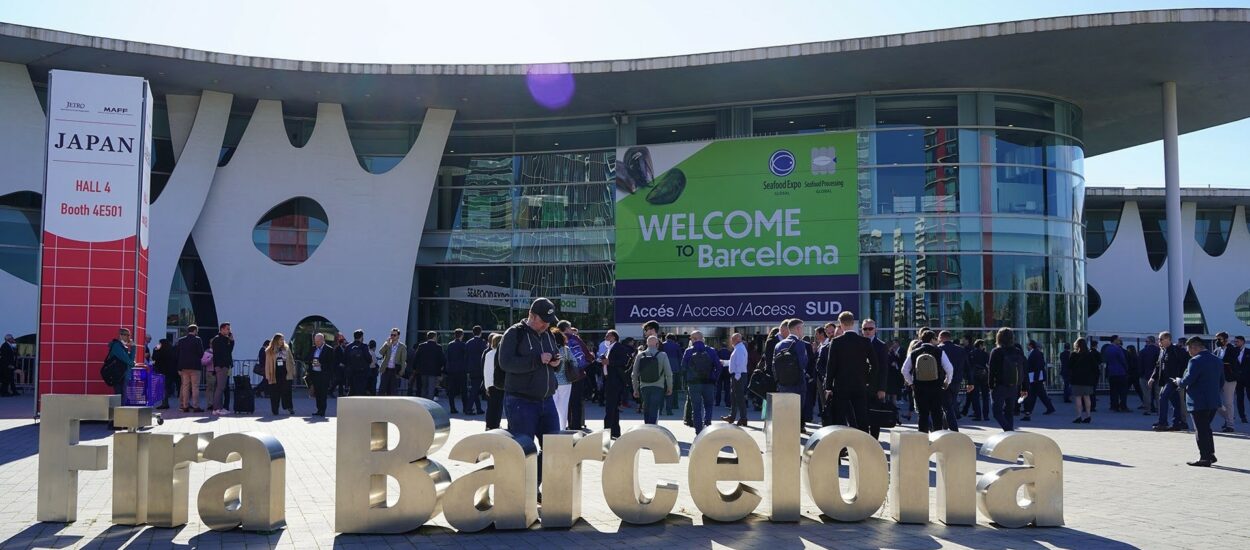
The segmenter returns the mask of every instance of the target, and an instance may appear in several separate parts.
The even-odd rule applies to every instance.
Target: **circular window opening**
[[[327,216],[323,208],[315,201],[306,197],[297,197],[284,202],[271,209],[258,221],[253,231],[253,239],[255,247],[272,260],[283,265],[297,265],[307,260],[319,246],[324,239],[328,226]]]
[[[1250,325],[1250,290],[1248,290],[1239,295],[1234,304],[1234,311],[1237,318],[1247,325]]]

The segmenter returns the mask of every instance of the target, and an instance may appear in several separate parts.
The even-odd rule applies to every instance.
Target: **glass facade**
[[[37,283],[38,256],[41,239],[42,207],[42,198],[40,194],[28,191],[22,191],[0,196],[0,268],[17,278],[32,284]]]
[[[578,119],[543,123],[544,141],[525,137],[529,123],[456,123],[449,138],[418,261],[409,333],[481,325],[488,330],[502,329],[521,317],[530,298],[541,295],[561,299],[561,313],[593,338],[612,326],[615,221],[612,206],[615,146],[859,129],[858,149],[860,212],[860,317],[874,317],[887,335],[910,336],[920,326],[942,327],[980,338],[1005,325],[1023,331],[1052,354],[1083,331],[1086,308],[1083,153],[1079,109],[1061,101],[1024,95],[970,92],[858,97],[639,115],[617,121]]]

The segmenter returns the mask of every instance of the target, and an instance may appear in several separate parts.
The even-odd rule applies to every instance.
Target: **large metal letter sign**
[[[538,489],[537,472],[537,451],[532,438],[517,440],[506,430],[498,429],[464,438],[455,445],[449,454],[450,459],[477,464],[488,458],[493,458],[493,464],[461,476],[453,481],[443,497],[443,513],[451,526],[461,531],[476,532],[494,524],[497,529],[526,529],[538,519],[537,498]]]
[[[87,395],[43,395],[43,410],[39,433],[37,520],[43,522],[76,522],[78,483],[78,470],[105,470],[108,466],[108,447],[79,445],[81,420],[110,420],[112,407],[120,405],[120,397],[115,395]]]
[[[578,431],[543,436],[543,505],[541,511],[542,527],[572,527],[581,516],[582,492],[582,462],[587,460],[603,462],[611,441],[603,430],[584,435]]]
[[[811,495],[820,510],[826,515],[838,521],[850,522],[861,521],[871,516],[884,503],[888,485],[885,455],[878,441],[860,430],[843,426],[828,426],[817,431],[810,437],[803,454],[807,479]],[[848,449],[850,473],[855,491],[848,497],[843,494],[839,469],[840,462],[839,457],[842,449]]]
[[[204,450],[205,459],[223,462],[241,461],[243,467],[215,474],[201,485],[197,501],[199,513],[204,524],[214,530],[223,531],[241,527],[249,531],[273,531],[285,525],[285,455],[281,444],[271,435],[257,432],[227,434],[214,439]]]
[[[800,521],[801,468],[802,464],[800,438],[800,418],[801,398],[795,393],[769,393],[767,397],[769,416],[765,421],[766,455],[766,485],[769,489],[770,511],[770,520],[790,522]]]
[[[186,524],[188,519],[189,489],[189,464],[204,462],[204,451],[214,435],[210,432],[193,434],[173,433],[145,434],[149,437],[148,452],[148,501],[147,518],[148,524],[158,527],[172,528]]]
[[[948,525],[973,525],[976,521],[975,489],[976,479],[976,452],[974,442],[965,434],[944,430],[930,434],[915,432],[891,432],[891,443],[889,506],[890,516],[896,521],[906,523],[927,523],[929,518],[929,457],[936,454],[937,472],[937,519]]]
[[[1024,466],[1009,466],[983,475],[977,483],[978,505],[982,513],[1001,526],[1015,528],[1032,524],[1039,527],[1060,526],[1064,524],[1062,492],[1063,476],[1062,452],[1054,441],[1038,434],[1019,432],[1004,432],[989,437],[981,449],[983,455],[1014,462],[1022,458]],[[1029,504],[1021,505],[1017,496],[1021,486],[1026,488]]]
[[[446,410],[433,401],[412,397],[349,397],[338,400],[335,531],[342,533],[402,533],[416,529],[441,511],[441,498],[450,481],[450,475],[442,465],[427,458],[446,442],[450,433],[450,418]],[[388,475],[396,480],[400,488],[398,502],[388,506],[386,482]],[[399,440],[395,448],[388,450],[390,424],[398,428]]]
[[[114,409],[114,425],[128,431],[114,435],[113,459],[112,523],[122,525],[141,525],[147,522],[149,481],[148,469],[149,465],[149,433],[139,433],[139,429],[151,425],[153,417],[153,409],[149,407],[119,407]]]
[[[764,477],[764,464],[758,444],[746,431],[737,426],[729,424],[716,424],[705,428],[696,437],[689,452],[688,482],[693,500],[700,511],[706,516],[717,521],[728,522],[740,520],[753,512],[762,500],[755,488],[740,483],[727,495],[717,488],[717,481],[762,481]],[[732,447],[735,457],[721,459],[720,454],[724,447]]]
[[[632,428],[625,433],[613,444],[603,467],[602,483],[605,499],[612,512],[626,522],[636,524],[654,523],[665,518],[674,507],[678,494],[678,485],[673,481],[659,480],[652,497],[645,496],[638,479],[638,456],[641,449],[651,449],[657,464],[679,463],[680,454],[678,443],[670,431],[657,425],[644,424]]]

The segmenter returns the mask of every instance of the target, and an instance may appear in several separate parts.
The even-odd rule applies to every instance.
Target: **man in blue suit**
[[[1194,336],[1185,343],[1191,357],[1182,379],[1177,381],[1177,385],[1185,390],[1186,398],[1186,406],[1192,416],[1195,428],[1197,445],[1200,455],[1199,460],[1186,463],[1191,466],[1202,467],[1209,467],[1216,462],[1211,424],[1222,403],[1221,389],[1224,382],[1222,361],[1211,353],[1202,339]]]

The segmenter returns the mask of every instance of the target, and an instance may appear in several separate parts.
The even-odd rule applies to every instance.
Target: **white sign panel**
[[[502,307],[529,308],[533,297],[530,292],[519,289],[487,285],[473,285],[469,286],[453,287],[449,289],[450,297],[459,301]]]
[[[136,235],[143,196],[140,191],[146,171],[141,171],[145,122],[145,80],[141,78],[54,70],[50,76],[50,84],[44,230],[61,238],[84,242],[110,242]]]

